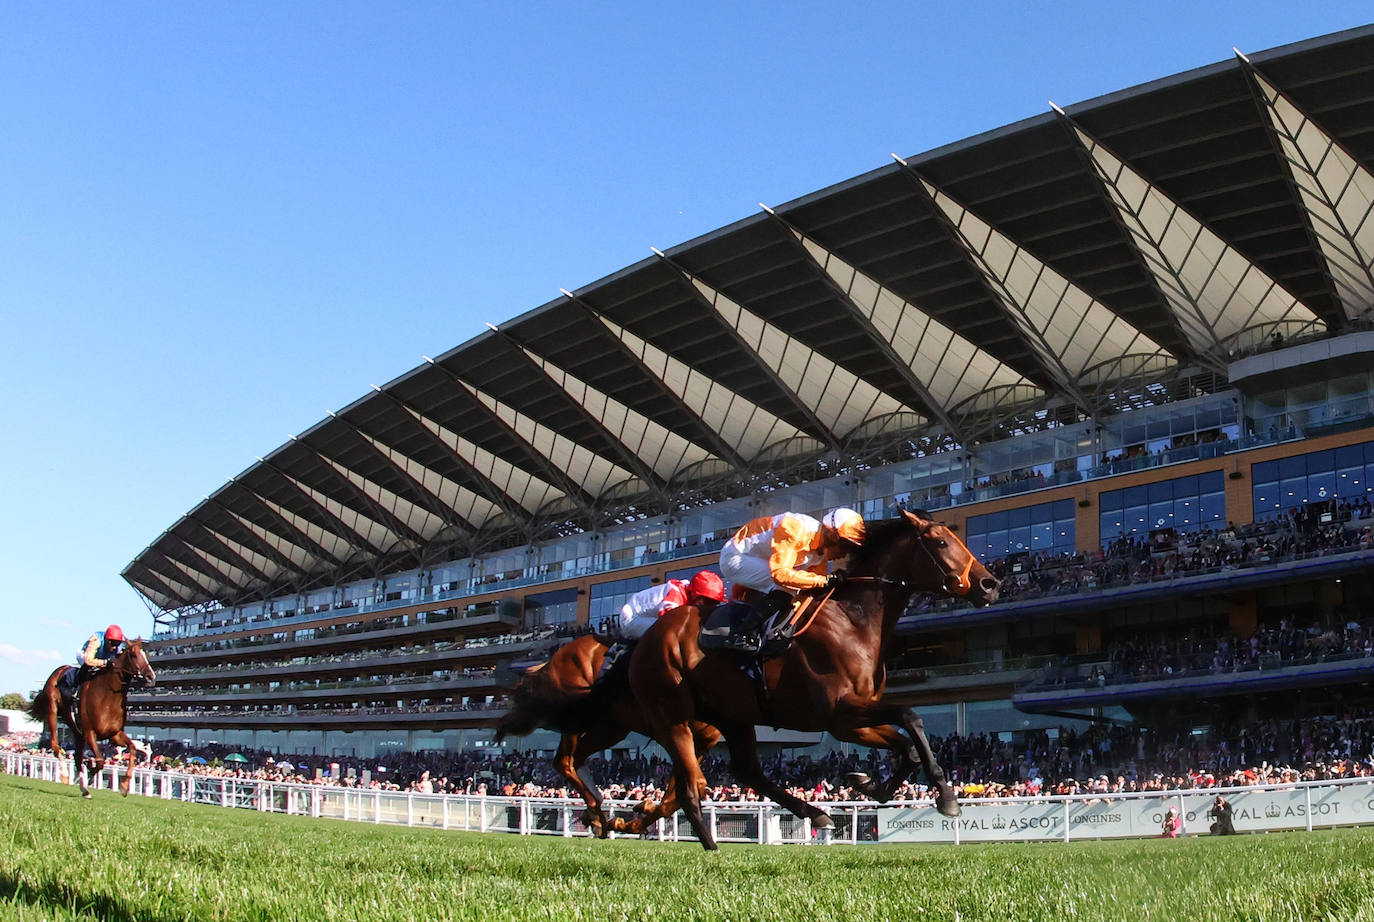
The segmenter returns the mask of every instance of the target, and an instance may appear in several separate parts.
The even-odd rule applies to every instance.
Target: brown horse
[[[45,724],[50,736],[52,751],[60,760],[66,757],[59,744],[58,729],[59,715],[76,740],[75,759],[82,796],[91,797],[81,765],[87,748],[92,753],[97,774],[105,764],[98,744],[105,739],[125,748],[129,754],[128,772],[120,781],[120,792],[127,797],[138,749],[124,731],[127,714],[127,696],[132,687],[147,687],[155,683],[155,675],[143,651],[143,640],[137,639],[126,644],[108,665],[83,682],[79,693],[76,718],[79,726],[73,725],[68,699],[58,684],[66,672],[76,666],[61,666],[51,674],[29,708],[30,715]]]
[[[863,775],[852,776],[858,789],[882,802],[920,765],[937,791],[937,808],[947,816],[959,815],[957,796],[935,759],[916,711],[881,701],[887,676],[884,661],[897,622],[914,593],[922,591],[966,598],[978,606],[995,601],[1000,584],[946,526],[905,511],[901,518],[869,524],[863,545],[855,552],[848,575],[781,656],[764,662],[762,689],[745,672],[746,659],[731,651],[702,651],[697,640],[702,616],[689,606],[665,614],[642,638],[630,664],[630,686],[649,717],[654,737],[670,752],[680,802],[697,837],[708,850],[717,847],[700,807],[705,780],[697,764],[691,729],[693,721],[706,720],[718,728],[730,744],[734,776],[797,815],[810,817],[816,826],[831,826],[830,818],[819,807],[799,800],[765,777],[758,763],[755,724],[807,731],[826,731],[841,740],[893,752],[893,777],[879,786]]]
[[[588,633],[560,646],[547,661],[526,671],[511,691],[511,709],[498,725],[495,738],[498,743],[508,736],[522,736],[542,727],[562,734],[554,765],[588,805],[583,819],[597,837],[606,838],[610,832],[639,834],[661,817],[671,816],[679,807],[672,782],[662,801],[641,804],[632,820],[606,818],[599,790],[586,764],[592,755],[616,744],[632,732],[649,733],[648,721],[631,696],[628,679],[628,655],[622,656],[598,684],[608,645]],[[720,733],[708,724],[694,722],[690,729],[694,750],[702,755],[720,740]]]

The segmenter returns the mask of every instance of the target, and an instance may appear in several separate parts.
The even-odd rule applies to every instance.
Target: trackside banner
[[[1208,834],[1212,818],[1208,815],[1218,791],[1019,800],[962,801],[962,815],[956,819],[942,816],[931,806],[877,808],[878,839],[883,842],[966,842],[1141,837],[1159,835],[1168,808],[1178,806],[1184,818],[1184,835]],[[1374,785],[1364,782],[1335,787],[1311,786],[1229,790],[1223,792],[1233,808],[1232,821],[1238,832],[1272,831],[1374,823]]]

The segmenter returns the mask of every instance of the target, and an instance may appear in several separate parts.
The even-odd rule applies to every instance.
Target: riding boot
[[[775,589],[768,593],[761,601],[754,605],[749,615],[735,628],[725,644],[726,648],[753,653],[759,650],[763,640],[761,632],[768,620],[778,613],[789,609],[794,600],[793,595],[785,590]]]

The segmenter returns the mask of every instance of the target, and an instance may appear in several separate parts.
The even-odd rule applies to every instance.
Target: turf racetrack
[[[82,801],[73,787],[0,776],[0,918],[31,920],[473,920],[542,919],[896,920],[1158,920],[1172,922],[1311,920],[1374,920],[1374,829],[1172,840],[941,846],[911,845],[804,847],[727,846],[710,855],[695,845],[626,840],[602,841],[396,828],[258,813],[96,792],[93,801]]]

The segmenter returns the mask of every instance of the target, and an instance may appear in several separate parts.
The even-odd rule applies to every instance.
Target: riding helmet
[[[703,570],[694,575],[689,585],[689,593],[694,596],[710,599],[720,603],[724,601],[724,585],[721,577],[713,571]]]

